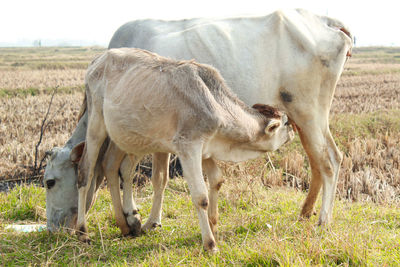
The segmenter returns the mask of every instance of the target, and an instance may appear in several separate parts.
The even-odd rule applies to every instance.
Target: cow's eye
[[[46,181],[46,185],[48,189],[50,189],[54,186],[56,182],[55,179],[50,179]]]

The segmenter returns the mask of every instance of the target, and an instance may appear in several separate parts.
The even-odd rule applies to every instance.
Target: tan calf
[[[79,238],[83,241],[88,241],[84,212],[84,202],[87,192],[87,186],[93,178],[95,164],[98,157],[100,148],[107,136],[119,149],[128,154],[134,167],[145,154],[158,153],[158,158],[169,153],[176,153],[180,158],[185,179],[188,184],[192,199],[198,214],[205,250],[213,251],[217,249],[212,229],[217,220],[217,193],[222,181],[214,160],[221,160],[237,162],[257,157],[267,151],[273,151],[293,138],[293,128],[289,125],[287,116],[273,108],[263,105],[257,105],[253,108],[248,107],[231,92],[218,72],[210,66],[199,64],[192,61],[174,61],[140,49],[113,49],[108,51],[94,61],[89,67],[86,79],[89,117],[85,148],[79,165],[78,182],[79,197],[77,226]],[[159,199],[165,185],[166,181],[158,179],[157,194]],[[203,177],[202,166],[209,177],[210,183],[210,195]],[[169,157],[164,156],[164,165]],[[119,164],[117,159],[115,166]]]

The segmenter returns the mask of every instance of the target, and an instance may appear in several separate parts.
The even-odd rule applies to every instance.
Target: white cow
[[[217,185],[221,183],[221,175],[209,175],[211,190],[210,195],[216,195],[209,198],[207,187],[202,174],[202,168],[207,173],[213,172],[219,174],[215,160],[239,162],[256,157],[267,151],[273,151],[294,138],[294,134],[287,117],[276,109],[266,105],[258,104],[251,108],[247,106],[230,91],[218,71],[209,66],[189,61],[177,61],[165,58],[141,49],[132,48],[110,49],[89,66],[86,77],[88,108],[89,115],[86,142],[82,158],[79,163],[78,180],[78,189],[79,193],[77,227],[79,240],[88,241],[85,218],[87,193],[94,175],[97,161],[101,147],[108,136],[118,147],[109,146],[109,151],[120,149],[128,154],[134,167],[148,153],[175,153],[180,157],[185,179],[188,184],[194,205],[199,217],[204,249],[216,252],[216,245],[209,219],[214,217],[217,205]],[[116,153],[106,153],[103,166],[107,169],[108,160],[115,161]],[[118,173],[118,168],[110,168],[114,173]],[[116,174],[113,179],[118,179]]]
[[[262,103],[277,106],[287,112],[299,127],[301,140],[310,160],[312,172],[311,186],[301,212],[302,217],[312,216],[315,201],[323,184],[323,197],[319,221],[320,225],[330,221],[335,190],[342,157],[334,142],[329,129],[329,111],[336,85],[352,47],[352,36],[347,28],[339,21],[323,16],[319,16],[303,10],[284,10],[260,17],[245,17],[226,19],[195,19],[176,21],[143,20],[129,22],[118,29],[110,42],[109,48],[122,47],[140,47],[175,59],[191,59],[217,67],[233,91],[247,104]],[[74,135],[86,131],[87,116],[83,116],[68,144],[63,149],[63,153],[55,153],[46,168],[45,183],[50,182],[47,186],[47,220],[56,228],[68,221],[70,216],[76,216],[77,204],[76,174],[74,170],[76,166],[69,157],[73,146],[79,143]],[[153,174],[152,181],[155,188],[159,188],[158,184],[165,186],[167,173],[163,170],[167,165],[168,157],[156,155],[153,159]],[[145,225],[145,229],[161,223],[161,202],[154,201],[150,216]],[[75,194],[75,200],[67,202],[59,202],[57,197],[67,191]],[[135,206],[131,197],[124,198],[124,212],[126,213]],[[163,190],[156,192],[153,199],[161,199]],[[91,202],[94,194],[86,201]],[[127,185],[123,190],[129,190]],[[85,138],[81,133],[80,139]]]
[[[161,55],[177,59],[191,59],[214,66],[219,70],[230,88],[248,105],[259,103],[275,106],[286,112],[299,128],[300,137],[310,161],[312,176],[310,188],[301,213],[304,218],[313,215],[315,202],[322,184],[323,189],[322,204],[318,224],[325,224],[331,220],[333,204],[342,156],[333,139],[329,129],[329,113],[335,88],[347,58],[351,53],[353,38],[349,31],[340,21],[324,16],[319,16],[301,9],[293,10],[277,11],[269,15],[260,17],[244,17],[225,19],[195,19],[179,21],[142,20],[130,22],[120,27],[110,41],[109,48],[128,47],[136,47],[155,52]]]

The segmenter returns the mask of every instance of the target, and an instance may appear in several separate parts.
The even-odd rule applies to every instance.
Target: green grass
[[[368,70],[363,69],[359,68],[352,68],[348,70],[347,69],[343,72],[343,76],[352,76],[369,75],[373,75],[392,74],[396,74],[400,73],[400,69],[398,68],[384,68]],[[400,59],[399,62],[397,63],[400,63]]]
[[[86,69],[89,63],[96,55],[101,53],[106,49],[101,47],[35,47],[33,48],[0,48],[0,70],[15,70],[20,69],[37,70],[43,69],[47,70],[62,69]]]
[[[358,59],[363,63],[382,63],[384,64],[393,63],[395,64],[400,63],[400,48],[398,47],[357,47],[353,49],[353,57]]]
[[[55,89],[56,88],[49,88],[41,89],[37,88],[19,89],[8,89],[0,88],[0,98],[3,97],[10,97],[8,98],[17,97],[22,97],[52,94]],[[80,92],[84,93],[85,88],[84,85],[79,86],[59,87],[57,89],[57,94],[71,94],[76,92]]]
[[[17,233],[3,229],[7,225],[13,223],[17,220],[44,223],[44,217],[36,212],[45,208],[44,189],[32,186],[18,186],[8,194],[0,193],[0,200],[2,204],[0,220],[0,265],[45,265],[49,264],[72,265],[90,264],[95,265],[130,266],[134,265],[149,266],[164,266],[187,265],[201,266],[230,265],[256,266],[297,265],[346,265],[391,266],[400,264],[400,211],[398,207],[380,206],[369,203],[354,203],[335,201],[334,224],[324,228],[317,227],[315,217],[308,221],[298,221],[299,208],[305,196],[303,193],[288,189],[268,190],[259,186],[252,193],[244,188],[239,197],[231,195],[235,185],[230,182],[223,186],[219,203],[220,215],[220,222],[217,240],[220,251],[217,255],[212,256],[203,251],[198,220],[188,194],[186,185],[181,178],[170,181],[164,204],[163,227],[138,238],[126,238],[121,236],[113,218],[109,193],[105,189],[101,190],[95,205],[90,211],[88,217],[92,246],[79,243],[74,235],[64,233],[50,234],[46,232],[32,233]],[[138,200],[143,218],[149,215],[151,187],[147,185],[138,191]],[[258,197],[249,197],[254,194]]]

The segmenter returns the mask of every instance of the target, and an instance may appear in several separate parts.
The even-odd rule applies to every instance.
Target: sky
[[[257,0],[202,0],[198,1],[184,0],[133,0],[129,1],[119,0],[98,1],[86,0],[1,0],[0,5],[0,46],[13,46],[24,43],[32,46],[34,40],[42,40],[42,45],[58,45],[62,44],[81,45],[96,45],[107,46],[110,39],[119,26],[131,20],[147,18],[166,19],[180,19],[198,17],[227,17],[241,15],[266,15],[278,9],[293,8],[303,8],[321,15],[326,15],[340,20],[347,26],[356,37],[356,46],[400,46],[400,11],[400,2],[393,0],[368,1],[342,0],[297,0]]]

